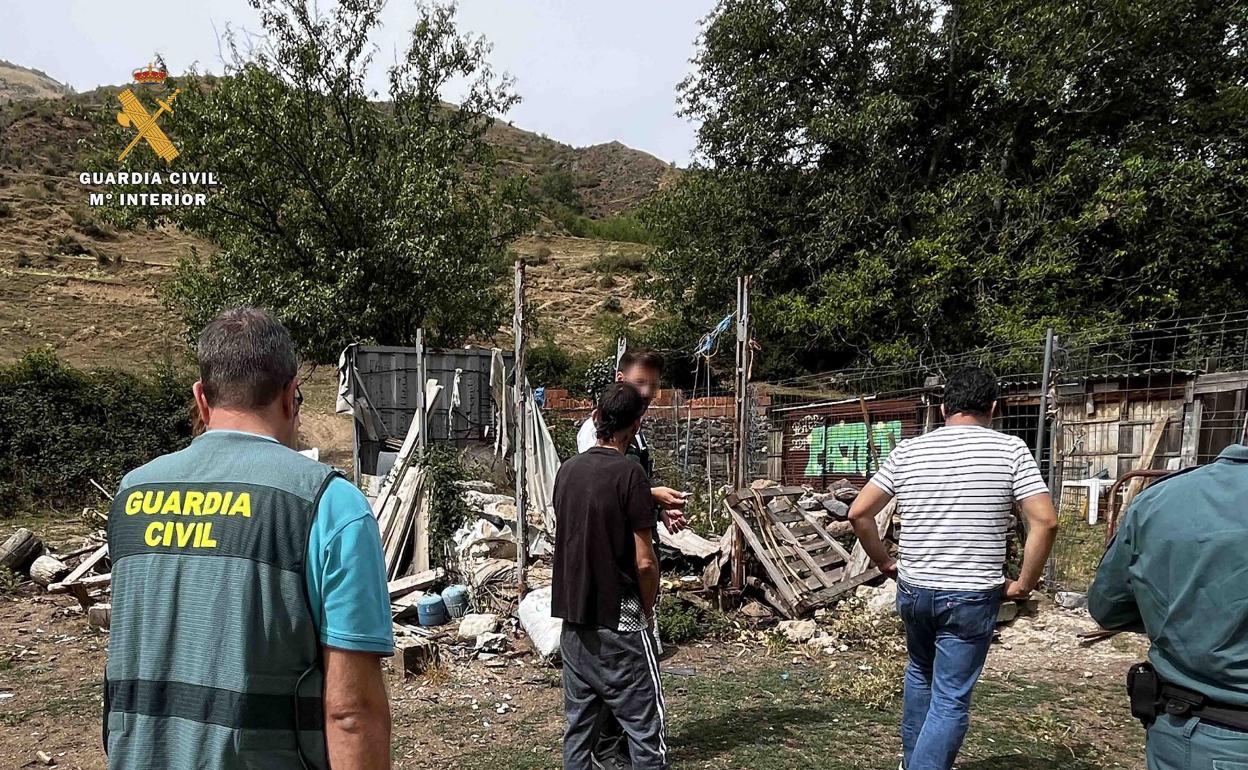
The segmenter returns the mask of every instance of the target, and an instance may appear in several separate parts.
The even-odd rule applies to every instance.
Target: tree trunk
[[[45,554],[37,558],[30,567],[30,575],[33,581],[40,586],[45,588],[52,583],[56,582],[67,574],[70,568],[56,557]]]
[[[0,548],[0,566],[6,567],[18,573],[25,573],[35,559],[43,553],[43,544],[29,529],[19,528]]]

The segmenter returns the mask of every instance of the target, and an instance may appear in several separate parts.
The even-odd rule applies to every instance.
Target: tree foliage
[[[113,490],[125,473],[155,457],[184,447],[191,440],[190,380],[166,365],[145,376],[109,369],[82,371],[67,366],[49,350],[34,350],[12,365],[0,366],[0,499],[4,500],[0,518],[36,505],[58,507],[101,501],[99,493],[91,484],[92,479]]]
[[[364,86],[374,52],[369,40],[385,0],[340,0],[323,14],[311,0],[251,0],[263,19],[264,37],[257,42],[227,34],[228,70],[223,78],[188,77],[179,83],[183,90],[166,121],[182,153],[171,170],[216,171],[221,184],[204,206],[165,210],[151,216],[152,222],[169,221],[209,238],[220,249],[182,261],[167,296],[193,331],[225,305],[250,304],[270,308],[287,324],[306,356],[327,361],[349,340],[409,345],[422,326],[434,344],[455,344],[470,336],[493,333],[508,308],[500,284],[505,271],[504,246],[529,225],[521,180],[499,181],[494,154],[484,137],[489,125],[516,102],[507,79],[495,76],[487,61],[488,45],[456,31],[452,6],[423,6],[407,47],[389,69],[386,102]],[[135,152],[133,164],[164,170],[151,152]],[[463,90],[456,108],[441,100],[451,83]]]
[[[721,0],[704,28],[694,74],[680,87],[683,113],[699,122],[699,163],[648,207],[647,222],[660,241],[651,291],[667,302],[690,335],[707,329],[733,303],[735,275],[754,272],[756,325],[764,350],[763,364],[773,372],[876,362],[902,362],[991,342],[1033,339],[1049,324],[1062,330],[1239,308],[1248,304],[1248,218],[1242,216],[1248,187],[1248,5],[1187,0],[1114,0],[1071,3],[1064,0]]]

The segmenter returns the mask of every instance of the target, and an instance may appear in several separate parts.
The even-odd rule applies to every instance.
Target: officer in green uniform
[[[1132,712],[1147,726],[1147,765],[1150,770],[1248,770],[1248,446],[1234,445],[1222,452],[1215,462],[1159,480],[1135,498],[1099,568],[1088,596],[1090,613],[1106,629],[1144,631],[1152,642],[1148,662],[1133,666],[1129,675]]]
[[[223,312],[202,331],[197,348],[200,378],[193,392],[206,431],[184,450],[158,458],[125,476],[110,511],[108,525],[113,595],[104,707],[104,737],[110,770],[255,770],[381,769],[390,767],[390,716],[379,659],[393,651],[390,611],[378,531],[366,498],[339,473],[294,451],[301,404],[294,347],[285,327],[261,310],[239,309]]]

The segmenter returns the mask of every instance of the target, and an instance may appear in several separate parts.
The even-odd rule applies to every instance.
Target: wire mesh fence
[[[993,428],[1022,439],[1035,453],[1058,510],[1061,524],[1047,573],[1048,588],[1086,591],[1102,553],[1113,517],[1159,473],[1213,461],[1225,446],[1243,441],[1248,430],[1248,312],[1244,311],[1146,325],[1106,326],[1072,335],[1039,336],[947,356],[930,357],[917,365],[864,367],[750,385],[747,476],[823,490],[844,478],[861,487],[900,441],[941,427],[942,382],[952,372],[972,365],[987,368],[998,376],[1001,392]],[[693,493],[689,511],[696,527],[704,533],[721,532],[728,526],[719,502],[732,479],[736,449],[734,393],[709,385],[696,391],[664,390],[649,408],[645,430],[660,481]],[[565,433],[578,427],[592,412],[592,403],[558,390],[547,392],[547,417]]]
[[[1042,337],[932,359],[917,366],[860,368],[800,377],[766,384],[766,474],[780,482],[823,488],[842,477],[861,486],[900,441],[943,425],[940,407],[944,377],[967,366],[982,366],[996,373],[1002,390],[993,427],[1023,440],[1036,454],[1058,510],[1061,525],[1047,573],[1049,588],[1082,591],[1087,589],[1104,548],[1110,522],[1135,494],[1162,473],[1213,461],[1225,446],[1243,441],[1248,427],[1248,310],[1141,326],[1109,326],[1049,341]]]

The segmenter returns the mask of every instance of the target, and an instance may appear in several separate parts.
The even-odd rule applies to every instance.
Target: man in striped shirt
[[[865,486],[850,510],[850,520],[868,555],[884,574],[898,578],[897,609],[905,624],[909,663],[906,670],[902,733],[904,770],[950,770],[967,731],[971,694],[987,656],[1001,599],[1026,599],[1038,583],[1056,534],[1057,519],[1049,492],[1026,443],[990,428],[998,393],[995,378],[984,369],[967,369],[949,376],[944,389],[944,427],[900,443]],[[1003,570],[1013,505],[1017,504],[1029,525],[1020,578],[1008,583]],[[890,556],[874,524],[874,516],[895,496],[901,523],[899,563]]]

